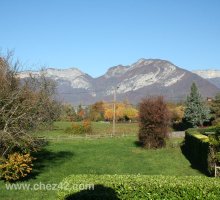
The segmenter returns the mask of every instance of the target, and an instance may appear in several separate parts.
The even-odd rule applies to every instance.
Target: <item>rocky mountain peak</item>
[[[128,70],[129,66],[118,65],[110,68],[109,69],[105,75],[105,78],[120,77],[122,75]]]
[[[148,59],[142,58],[140,59],[131,65],[131,68],[135,68],[145,65],[152,63],[153,60],[152,59]]]
[[[70,83],[71,87],[74,88],[83,88],[87,89],[91,88],[91,84],[89,79],[91,79],[91,77],[76,68],[60,69],[50,68],[48,68],[42,71],[24,71],[19,74],[19,77],[22,78],[27,78],[31,75],[36,76],[34,77],[40,76],[40,73],[44,73],[45,77],[50,78],[63,84],[63,83],[67,82]]]
[[[77,68],[58,69],[54,68],[47,68],[41,71],[30,71],[32,70],[24,71],[20,72],[20,77],[23,78],[29,77],[30,74],[37,76],[41,74],[39,73],[44,73],[46,77],[53,77],[62,78],[75,77],[83,75],[85,75],[85,73],[84,73]]]
[[[47,70],[45,71],[47,75],[45,76],[51,77],[51,76],[59,78],[68,78],[66,77],[71,78],[69,77],[74,78],[75,78],[79,76],[85,75],[85,73],[84,73],[78,69],[76,68],[61,69],[47,68],[49,69],[45,69]]]
[[[140,59],[136,62],[131,65],[131,69],[138,68],[145,66],[148,67],[148,66],[153,67],[166,67],[171,66],[176,67],[170,62],[165,60],[157,59],[148,59],[142,58]]]

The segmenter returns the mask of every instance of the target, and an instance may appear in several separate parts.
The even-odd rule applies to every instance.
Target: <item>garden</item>
[[[15,183],[29,184],[33,185],[39,183],[50,184],[58,184],[65,178],[74,174],[76,175],[85,174],[103,175],[108,174],[112,175],[117,174],[125,175],[130,174],[176,176],[199,176],[204,177],[204,174],[195,169],[191,168],[189,161],[184,156],[181,152],[180,145],[183,139],[174,138],[170,141],[166,148],[155,150],[146,150],[137,145],[137,137],[132,135],[136,133],[131,131],[130,136],[122,137],[93,138],[89,138],[63,139],[66,134],[64,131],[67,126],[71,126],[70,122],[59,122],[55,124],[56,130],[45,131],[37,133],[37,135],[47,135],[47,137],[57,137],[57,140],[49,140],[49,144],[41,151],[33,155],[33,156],[37,158],[34,162],[32,174],[27,178],[22,181],[15,182]],[[0,180],[1,196],[5,199],[31,199],[57,199],[57,191],[43,190],[39,191],[19,190],[14,190],[8,191],[5,187],[6,182]],[[95,123],[95,127],[103,127],[102,123],[99,124]],[[109,128],[107,124],[105,128]],[[58,137],[62,133],[62,137]],[[138,130],[137,123],[136,125],[135,125]]]
[[[46,79],[43,72],[38,78],[31,76],[26,80],[22,82],[17,77],[16,66],[12,67],[9,58],[0,58],[0,172],[1,178],[0,183],[1,199],[12,199],[218,199],[220,195],[220,183],[218,167],[220,163],[220,95],[216,95],[211,105],[204,101],[194,83],[192,84],[191,91],[184,103],[166,102],[163,97],[145,97],[136,107],[126,102],[115,102],[115,111],[111,110],[113,106],[105,102],[97,102],[89,107],[83,108],[80,104],[76,110],[73,106],[60,103],[54,100],[55,84]],[[184,129],[186,137],[176,137],[172,132]],[[92,184],[88,188],[75,187],[87,184]],[[113,130],[112,119],[116,124]]]

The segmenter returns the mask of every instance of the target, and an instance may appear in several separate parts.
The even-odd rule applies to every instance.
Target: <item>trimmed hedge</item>
[[[204,135],[208,135],[206,136],[210,135],[208,133],[212,132],[216,132],[217,128],[216,126],[210,126],[212,127],[203,128],[193,129],[196,130],[200,133]]]
[[[187,158],[191,163],[192,165],[205,173],[209,175],[210,175],[212,171],[212,167],[210,165],[210,161],[212,160],[210,152],[211,152],[208,135],[206,136],[200,133],[198,130],[194,129],[188,129],[185,133],[184,149],[184,153]]]
[[[214,168],[215,164],[219,165],[220,161],[220,157],[218,156],[220,152],[220,139],[219,137],[220,127],[216,126],[201,129],[188,129],[185,133],[185,139],[183,144],[182,147],[183,152],[192,165],[193,166],[198,169],[211,176],[214,175]]]
[[[209,178],[207,177],[186,176],[182,177],[168,176],[159,176],[137,175],[71,175],[63,180],[60,185],[66,187],[59,190],[58,193],[59,199],[65,200],[76,199],[92,199],[96,200],[107,199],[122,199],[126,200],[135,199],[137,200],[142,199],[155,199],[159,200],[161,199],[165,200],[172,199],[182,199],[189,200],[187,199],[215,200],[219,199],[220,195],[220,179]],[[82,184],[95,184],[94,190],[81,190],[75,186]]]

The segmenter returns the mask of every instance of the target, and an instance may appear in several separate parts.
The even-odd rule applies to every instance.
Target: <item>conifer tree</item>
[[[209,121],[210,117],[210,111],[208,107],[206,106],[198,89],[195,83],[193,83],[191,87],[191,90],[190,95],[187,96],[185,113],[184,114],[184,119],[194,127],[201,126],[205,123],[203,122]]]

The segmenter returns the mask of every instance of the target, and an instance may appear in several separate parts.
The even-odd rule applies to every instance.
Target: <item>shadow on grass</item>
[[[183,141],[180,146],[182,154],[184,155],[186,159],[190,162],[191,166],[190,167],[195,170],[197,170],[203,174],[207,176],[210,176],[209,172],[203,168],[199,165],[192,159],[191,158],[188,151],[187,150],[186,146],[184,142],[185,141]]]
[[[139,147],[143,148],[143,146],[142,142],[138,141],[134,141],[134,145],[137,147]]]
[[[33,165],[33,170],[31,174],[29,176],[25,177],[25,180],[31,179],[35,179],[37,175],[39,175],[44,169],[50,165],[51,166],[56,166],[61,165],[64,161],[69,159],[70,158],[74,155],[72,152],[67,151],[63,151],[55,152],[49,151],[45,149],[44,149],[39,152],[33,154],[33,157],[37,159],[33,161],[34,167]]]
[[[83,190],[74,194],[72,194],[66,197],[65,200],[119,200],[119,199],[116,194],[116,193],[112,188],[106,187],[102,185],[96,185],[95,184],[94,189],[91,189]]]

